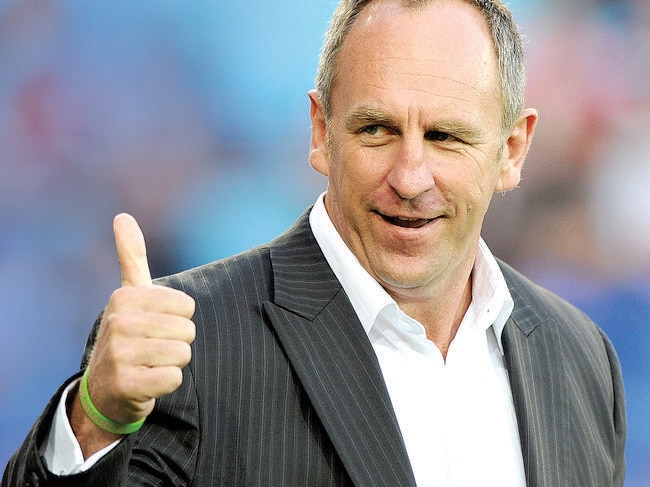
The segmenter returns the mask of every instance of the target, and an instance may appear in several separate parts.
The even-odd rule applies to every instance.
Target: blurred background
[[[115,213],[128,210],[139,220],[147,238],[153,275],[159,276],[226,256],[270,239],[289,226],[325,187],[325,181],[308,166],[310,124],[306,92],[312,87],[321,40],[336,0],[256,0],[240,2],[196,0],[192,2],[118,0],[101,4],[79,0],[0,0],[0,468],[4,466],[60,383],[78,369],[83,345],[93,321],[120,280],[110,225]],[[584,310],[605,329],[617,347],[623,367],[629,412],[628,487],[650,487],[650,0],[513,0],[510,4],[527,37],[529,72],[528,105],[538,108],[542,116],[520,190],[495,197],[483,234],[495,253]]]

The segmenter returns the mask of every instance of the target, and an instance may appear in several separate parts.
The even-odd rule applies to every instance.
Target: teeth
[[[377,212],[384,220],[394,225],[399,226],[405,228],[410,228],[414,229],[423,227],[435,219],[400,216],[390,216]]]

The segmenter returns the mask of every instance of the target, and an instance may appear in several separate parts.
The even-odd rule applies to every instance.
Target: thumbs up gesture
[[[182,369],[191,359],[191,344],[195,337],[195,326],[191,320],[195,307],[194,299],[181,291],[152,284],[146,253],[144,237],[135,219],[127,214],[119,214],[114,221],[114,233],[121,274],[122,286],[113,293],[104,312],[97,338],[88,367],[88,392],[94,406],[105,416],[118,423],[132,423],[144,418],[152,411],[156,399],[177,389],[182,381]],[[100,429],[90,422],[81,409],[77,398],[70,413],[71,425],[86,457],[113,441],[116,436]]]

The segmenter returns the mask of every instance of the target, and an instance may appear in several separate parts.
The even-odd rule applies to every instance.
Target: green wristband
[[[133,433],[139,430],[142,426],[146,418],[140,420],[132,423],[121,423],[113,420],[107,417],[100,412],[93,403],[90,397],[88,389],[88,370],[87,368],[81,379],[79,390],[79,395],[82,408],[89,419],[97,426],[103,430],[114,434],[125,435]]]

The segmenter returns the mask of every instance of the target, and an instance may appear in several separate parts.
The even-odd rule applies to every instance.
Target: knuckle
[[[119,368],[121,364],[127,364],[133,361],[133,353],[131,348],[128,344],[114,343],[110,347],[110,354],[109,356],[113,362],[114,368]]]
[[[196,326],[194,322],[190,320],[187,320],[185,324],[185,330],[186,336],[185,334],[186,341],[189,345],[190,344],[195,341],[196,335]]]
[[[190,345],[186,343],[181,344],[183,345],[181,352],[181,365],[183,366],[187,365],[191,361],[192,355],[192,350]]]
[[[194,298],[182,291],[174,289],[173,291],[175,295],[178,307],[180,314],[184,316],[191,317],[194,313],[196,305]]]
[[[190,296],[186,294],[187,300],[187,305],[189,316],[193,315],[196,309],[196,303],[195,299]]]
[[[125,287],[121,287],[113,291],[109,299],[109,304],[113,307],[118,309],[124,306],[128,302],[130,294],[130,289]]]
[[[181,386],[183,380],[183,376],[182,369],[177,367],[175,367],[171,369],[170,374],[170,384],[173,389],[171,390],[175,390]]]
[[[117,311],[112,311],[105,314],[102,326],[106,329],[110,331],[119,330],[124,322],[125,317],[124,313]]]

